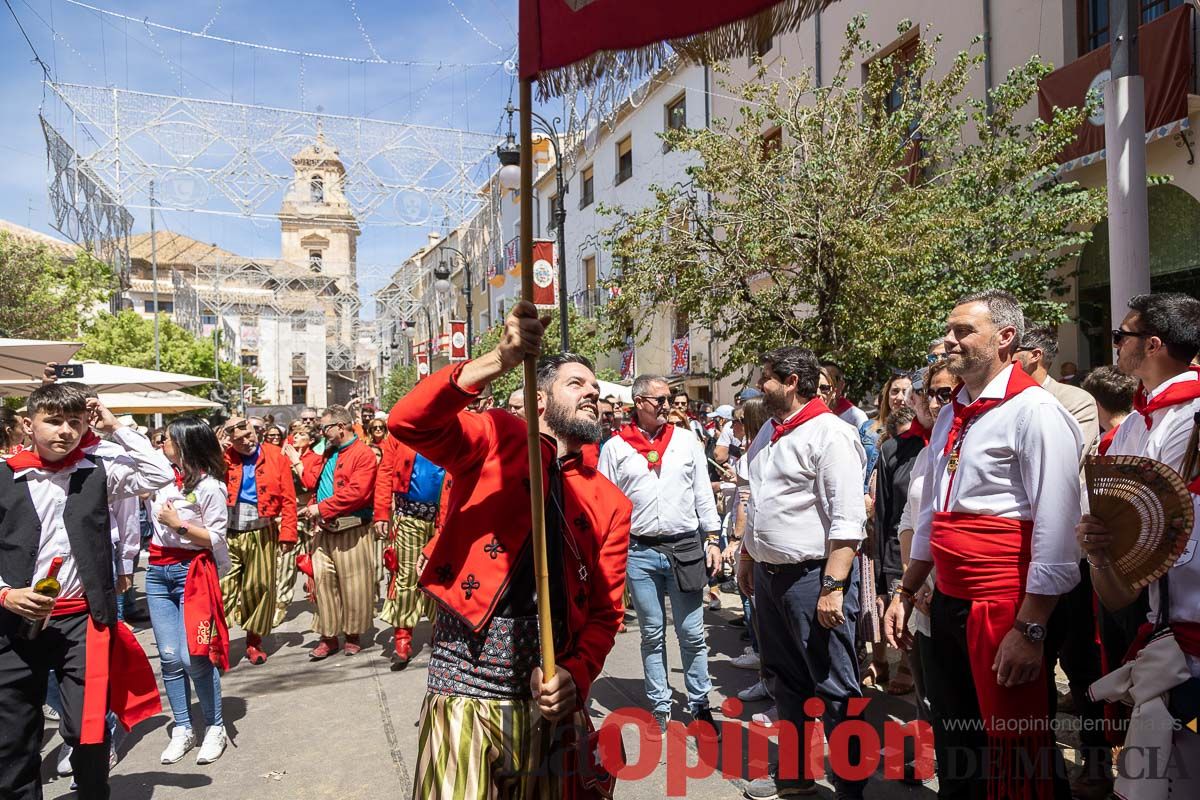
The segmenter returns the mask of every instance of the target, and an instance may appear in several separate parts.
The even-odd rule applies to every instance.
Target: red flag
[[[554,249],[554,242],[550,240],[535,239],[533,245],[533,302],[538,308],[552,310],[557,308],[557,295],[556,266]]]
[[[673,50],[692,60],[720,60],[749,52],[757,40],[798,28],[802,21],[834,0],[652,0],[520,0],[520,78],[537,78],[543,94],[562,95],[572,82],[584,86],[605,75],[615,63],[645,74],[665,63]]]
[[[621,353],[620,368],[620,378],[624,380],[633,378],[635,370],[634,355],[634,348],[631,344],[628,348]]]
[[[467,359],[467,346],[466,325],[466,321],[451,321],[450,326],[451,330],[450,339],[450,361],[463,361]]]
[[[418,380],[428,375],[430,371],[430,363],[428,354],[424,352],[418,352],[416,357]]]
[[[686,333],[684,336],[672,340],[672,351],[671,374],[684,374],[688,373],[690,366],[690,336]]]

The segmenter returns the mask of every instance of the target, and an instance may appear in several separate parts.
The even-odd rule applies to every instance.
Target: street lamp
[[[467,359],[470,359],[472,354],[473,328],[473,290],[471,265],[464,253],[456,248],[440,244],[439,248],[455,254],[461,259],[465,277],[463,292],[465,298],[466,316]],[[435,280],[435,289],[445,295],[451,291],[452,285],[449,279],[452,271],[452,260],[443,260],[434,271]]]
[[[566,291],[565,208],[565,197],[567,187],[564,181],[562,156],[556,126],[562,125],[561,117],[555,117],[552,124],[539,114],[531,111],[529,116],[535,124],[534,130],[549,138],[555,157],[556,187],[557,192],[553,213],[557,236],[560,329],[561,352],[569,352],[568,304]],[[497,155],[502,166],[497,177],[501,186],[507,189],[515,189],[519,185],[520,175],[519,163],[520,150],[512,130],[512,119],[516,109],[510,101],[506,105],[509,123],[505,142],[497,147]],[[532,265],[523,265],[523,268],[532,269]]]

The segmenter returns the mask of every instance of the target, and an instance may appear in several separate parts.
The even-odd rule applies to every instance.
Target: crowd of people
[[[864,410],[852,402],[842,366],[799,346],[768,351],[731,405],[695,402],[665,376],[638,375],[628,403],[602,396],[589,359],[568,353],[539,359],[535,409],[521,391],[493,398],[489,385],[540,350],[544,328],[532,305],[517,304],[494,351],[428,375],[387,413],[365,404],[302,409],[296,419],[179,417],[147,436],[113,416],[87,387],[46,379],[20,415],[4,409],[0,427],[0,797],[39,798],[43,714],[57,715],[63,740],[57,771],[73,775],[82,798],[105,798],[119,733],[162,709],[151,663],[120,619],[136,617],[131,578],[144,552],[146,603],[173,725],[161,761],[213,764],[226,749],[220,677],[230,667],[231,629],[242,629],[248,669],[269,661],[271,631],[287,618],[298,584],[313,607],[314,661],[362,652],[378,619],[391,629],[392,669],[405,669],[414,656],[413,630],[427,618],[432,629],[414,782],[415,798],[598,797],[611,790],[611,775],[592,768],[541,769],[558,745],[548,724],[572,729],[583,753],[592,725],[585,704],[618,634],[639,635],[646,709],[663,732],[675,716],[667,663],[680,659],[690,730],[723,735],[710,669],[712,624],[744,627],[745,650],[727,655],[748,674],[738,699],[773,703],[753,720],[799,731],[816,716],[829,734],[856,714],[854,701],[874,691],[913,698],[912,715],[931,729],[940,798],[1192,797],[1200,793],[1200,737],[1185,724],[1200,712],[1200,568],[1193,558],[1198,528],[1172,568],[1142,592],[1123,583],[1112,559],[1113,531],[1089,512],[1082,460],[1095,453],[1149,457],[1169,465],[1200,495],[1197,434],[1200,429],[1200,301],[1184,295],[1139,295],[1112,334],[1117,364],[1081,375],[1071,363],[1056,369],[1055,329],[1030,324],[1011,295],[989,290],[959,299],[921,368],[895,371]],[[527,421],[539,421],[555,672],[542,673],[531,524]],[[812,775],[790,774],[781,753],[779,769],[745,789],[750,798],[805,796],[816,791]],[[1182,721],[1154,740],[1122,721],[1161,695],[1164,713]],[[1079,718],[1079,769],[1067,772],[1053,720],[1064,709]],[[838,798],[862,798],[866,779],[832,772]],[[1112,677],[1137,658],[1156,666],[1157,679]],[[741,615],[705,615],[734,597]],[[859,764],[861,740],[848,736],[845,757]],[[674,625],[679,653],[668,653],[667,619]],[[906,779],[924,780],[914,753]],[[1056,667],[1065,674],[1070,693],[1057,692]],[[194,689],[203,719],[189,716]]]

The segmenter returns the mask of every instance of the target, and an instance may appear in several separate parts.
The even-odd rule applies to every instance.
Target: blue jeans
[[[183,615],[182,599],[189,563],[161,566],[149,565],[146,575],[146,593],[151,622],[159,653],[163,682],[176,725],[191,729],[189,680],[194,685],[207,727],[223,725],[221,703],[220,674],[207,657],[194,657],[189,653]]]
[[[671,693],[666,665],[665,598],[670,597],[674,625],[679,641],[689,705],[692,712],[709,706],[708,694],[712,687],[707,664],[707,645],[703,619],[704,589],[686,593],[680,591],[670,561],[655,549],[631,541],[627,569],[627,583],[640,626],[645,691],[656,712],[669,712],[671,708]]]

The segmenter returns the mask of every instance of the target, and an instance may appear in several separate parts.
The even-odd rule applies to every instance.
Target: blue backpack
[[[408,490],[405,497],[411,501],[435,505],[439,504],[445,473],[444,469],[434,464],[420,454],[416,453]]]

